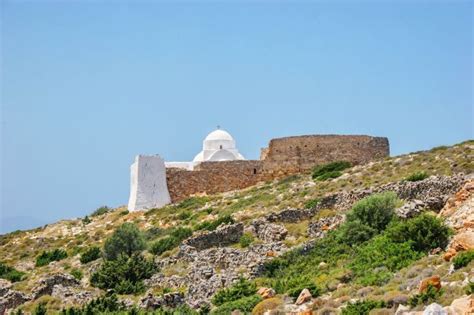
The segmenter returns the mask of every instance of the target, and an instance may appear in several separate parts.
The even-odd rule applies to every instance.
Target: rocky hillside
[[[219,195],[192,197],[182,202],[146,212],[128,212],[126,208],[110,209],[104,206],[85,218],[62,221],[29,231],[17,231],[0,237],[0,312],[18,312],[39,314],[61,312],[68,314],[121,313],[191,314],[200,313],[227,314],[233,313],[274,314],[425,314],[436,311],[440,314],[468,314],[473,311],[474,237],[474,140],[455,145],[399,156],[364,165],[347,168],[341,163],[314,170],[313,174],[302,174]]]

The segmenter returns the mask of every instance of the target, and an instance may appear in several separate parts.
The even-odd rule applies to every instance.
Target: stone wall
[[[195,166],[193,171],[175,168],[167,168],[166,173],[168,189],[173,202],[179,201],[195,194],[212,194],[245,188],[254,185],[259,182],[271,180],[293,174],[307,171],[317,165],[340,160],[348,161],[354,164],[359,164],[386,157],[389,153],[389,144],[387,138],[363,136],[316,135],[314,136],[302,136],[273,139],[267,148],[262,149],[261,160],[248,160],[213,162],[203,162]]]
[[[210,162],[203,162],[196,166],[193,171],[174,168],[167,168],[167,183],[172,202],[183,200],[191,195],[204,193],[211,194],[244,188],[255,184],[259,182],[272,179],[271,175],[263,171],[263,162],[255,160],[240,160],[236,161]]]
[[[381,137],[375,137],[360,135],[312,135],[308,136],[299,136],[280,138],[271,140],[268,148],[262,150],[262,155],[265,166],[266,172],[273,172],[280,175],[292,174],[309,170],[318,165],[341,160],[350,162],[354,164],[363,164],[373,160],[383,158],[389,155],[389,143],[387,138]]]

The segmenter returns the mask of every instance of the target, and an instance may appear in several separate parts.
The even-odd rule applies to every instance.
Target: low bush
[[[386,303],[383,301],[366,300],[362,301],[358,301],[353,303],[349,303],[346,307],[342,309],[342,315],[364,315],[369,314],[370,311],[374,309],[386,307]]]
[[[117,295],[112,293],[97,298],[92,300],[85,305],[81,307],[71,307],[63,309],[60,314],[65,315],[78,315],[101,314],[110,313],[114,312],[125,311],[126,307],[118,301]]]
[[[441,219],[429,214],[423,214],[407,221],[394,223],[386,230],[388,238],[397,243],[410,242],[412,249],[419,252],[426,252],[435,248],[445,248],[448,243],[449,237],[452,233],[449,227],[445,225]]]
[[[88,248],[85,252],[81,254],[80,261],[83,264],[90,263],[88,262],[94,261],[100,258],[101,256],[101,252],[100,248],[96,246],[91,246],[93,247]]]
[[[89,218],[90,217],[86,215],[82,220],[82,223],[85,225],[89,224],[92,220]]]
[[[78,280],[81,280],[83,278],[83,274],[81,270],[76,268],[75,268],[71,270],[70,274],[75,278]]]
[[[273,298],[268,298],[260,302],[254,307],[252,311],[252,315],[262,315],[266,313],[267,311],[274,310],[285,303],[284,302],[280,297],[271,297]]]
[[[258,303],[262,301],[262,297],[256,294],[249,296],[240,298],[240,299],[224,303],[219,306],[211,312],[211,314],[220,315],[230,315],[234,310],[238,310],[245,314],[250,314],[254,308]]]
[[[375,194],[364,198],[356,203],[348,214],[347,219],[348,222],[357,221],[374,229],[378,232],[382,232],[394,217],[394,211],[398,204],[399,200],[394,192],[386,192],[385,193]]]
[[[156,255],[160,255],[166,251],[170,250],[176,247],[185,239],[192,235],[192,230],[188,228],[179,228],[174,229],[170,232],[169,236],[158,240],[150,244],[149,250],[152,254]]]
[[[409,298],[408,303],[410,306],[414,307],[421,304],[425,305],[430,304],[434,302],[443,294],[443,290],[442,289],[438,289],[430,284],[429,284],[425,292],[420,293],[413,296]]]
[[[277,279],[273,285],[276,292],[282,294],[286,294],[292,297],[297,298],[303,289],[308,289],[314,298],[320,294],[319,289],[314,282],[309,277],[300,275],[295,275],[290,278],[281,279]]]
[[[32,315],[45,315],[47,314],[47,310],[46,303],[44,302],[42,302],[38,304],[33,311]]]
[[[150,253],[154,254],[155,255],[160,255],[166,251],[170,250],[174,248],[179,245],[179,240],[174,237],[169,236],[164,238],[163,238],[156,241],[152,243],[151,244],[149,248]]]
[[[191,236],[192,234],[192,230],[189,228],[184,228],[180,227],[171,231],[170,235],[181,241]]]
[[[8,280],[12,282],[15,282],[23,280],[25,273],[17,270],[16,269],[1,262],[0,263],[0,278],[2,278]]]
[[[320,199],[312,199],[310,200],[309,200],[305,203],[304,208],[307,209],[311,209],[315,208],[320,201]]]
[[[458,253],[454,258],[453,261],[454,268],[457,269],[467,266],[473,259],[474,261],[474,250],[468,250],[470,251],[466,251]]]
[[[130,257],[122,253],[116,260],[106,260],[102,265],[99,270],[91,275],[90,281],[93,286],[103,289],[112,289],[119,294],[133,294],[143,292],[145,288],[144,287],[143,280],[151,277],[156,270],[156,267],[152,260],[148,260],[139,254],[134,254]]]
[[[465,292],[467,293],[465,294],[471,295],[469,294],[474,294],[474,282],[472,282],[470,281],[467,286]]]
[[[111,210],[112,209],[107,206],[102,206],[98,208],[90,215],[93,216],[97,216],[102,215],[111,211]]]
[[[247,247],[251,244],[253,243],[254,239],[253,235],[250,233],[244,233],[241,237],[239,241],[239,243],[242,248],[246,248]]]
[[[257,290],[255,284],[241,277],[237,282],[230,287],[220,290],[213,296],[212,301],[213,305],[219,306],[225,303],[235,301],[244,297],[252,296],[252,295],[256,294]]]
[[[114,260],[123,254],[124,254],[130,257],[135,253],[142,251],[146,246],[146,244],[142,233],[134,223],[123,223],[123,224],[115,230],[111,237],[106,240],[104,246],[104,257],[109,260]]]
[[[423,180],[429,177],[428,173],[424,171],[420,171],[411,174],[404,179],[407,181],[414,182]]]
[[[378,231],[369,226],[361,223],[361,222],[357,220],[355,221],[349,221],[345,223],[340,227],[339,232],[339,237],[340,241],[347,244],[351,246],[356,246],[371,239],[375,235],[376,235]]]
[[[352,166],[350,162],[342,161],[336,161],[338,162],[334,162],[314,167],[312,173],[312,178],[316,180],[322,181],[326,180],[330,178],[334,178],[338,177],[343,174],[340,172]]]
[[[234,219],[229,215],[228,215],[217,218],[216,220],[210,221],[205,221],[197,225],[194,229],[195,230],[205,230],[212,231],[214,230],[222,224],[231,224],[235,223]]]
[[[401,243],[396,243],[392,241],[385,235],[379,235],[374,238],[365,244],[357,248],[355,259],[349,264],[349,268],[354,271],[355,275],[359,277],[359,281],[364,285],[380,285],[389,280],[393,272],[407,266],[414,261],[420,258],[422,255],[412,249],[409,242]]]
[[[36,259],[36,266],[38,267],[47,265],[53,261],[59,261],[67,257],[67,252],[61,249],[55,249],[51,251],[43,251]]]

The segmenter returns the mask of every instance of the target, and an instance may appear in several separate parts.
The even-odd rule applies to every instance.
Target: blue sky
[[[65,218],[83,216],[102,205],[116,206],[126,204],[129,191],[129,166],[136,154],[160,153],[166,160],[190,160],[200,150],[202,139],[219,124],[236,138],[239,149],[248,158],[258,158],[260,149],[273,137],[306,134],[369,134],[389,137],[393,155],[454,143],[473,138],[473,6],[471,1],[427,2],[422,1],[318,2],[261,1],[199,2],[99,2],[85,1],[65,2],[1,1],[2,170],[0,232],[32,227]]]

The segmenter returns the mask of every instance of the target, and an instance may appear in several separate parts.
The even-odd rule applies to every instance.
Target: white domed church
[[[196,165],[202,162],[211,161],[221,161],[246,160],[239,152],[236,146],[236,143],[233,137],[226,131],[219,127],[207,135],[203,141],[203,149],[194,158],[192,162],[165,162],[166,167],[170,168],[174,167],[177,168],[181,168],[189,170],[193,170]]]
[[[236,147],[236,143],[232,136],[226,131],[219,128],[207,135],[203,142],[203,150],[194,157],[193,161],[194,163],[206,161],[220,161],[239,160],[243,160],[245,159],[238,151]]]

